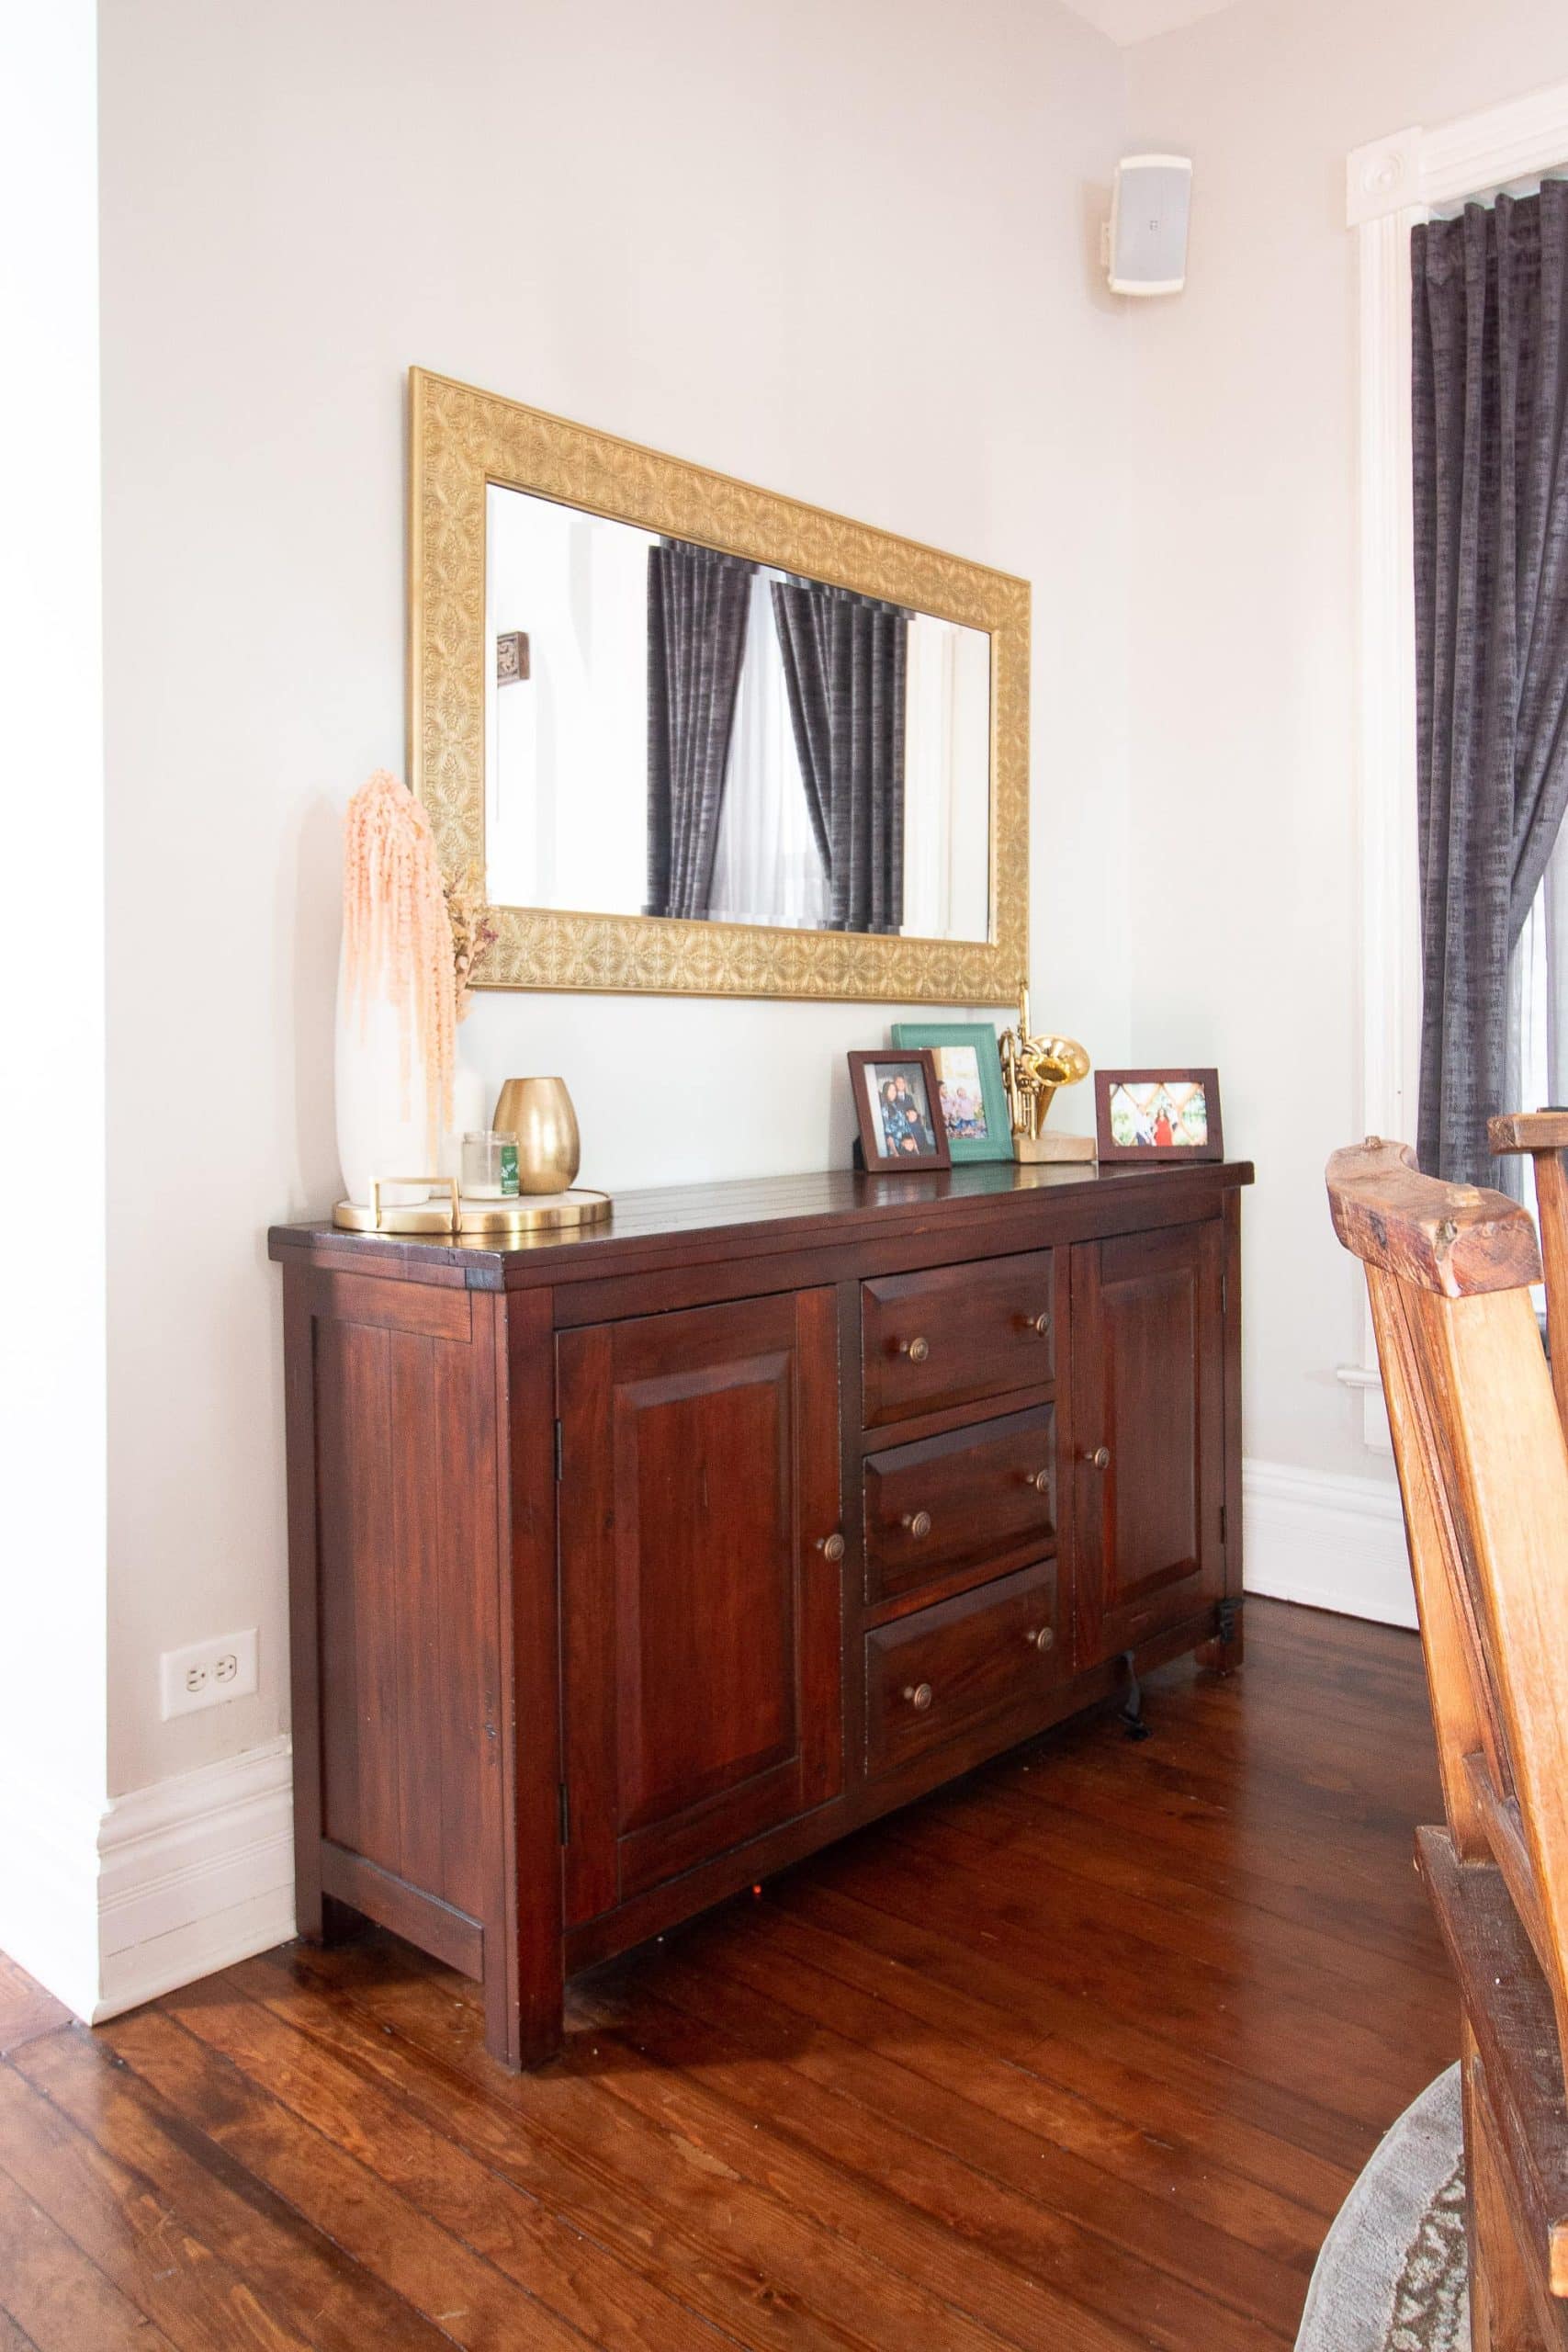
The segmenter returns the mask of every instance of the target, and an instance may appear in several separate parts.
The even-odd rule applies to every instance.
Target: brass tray
[[[457,1179],[412,1175],[371,1178],[371,1202],[367,1207],[344,1199],[333,1206],[333,1222],[337,1227],[351,1231],[411,1236],[451,1235],[456,1229],[458,1212],[458,1192]],[[381,1198],[383,1185],[423,1183],[438,1189],[443,1196],[437,1201],[384,1206]]]
[[[481,1202],[461,1199],[455,1178],[406,1176],[372,1179],[369,1206],[341,1200],[333,1210],[333,1224],[347,1231],[407,1236],[457,1235],[507,1240],[604,1221],[612,1212],[611,1195],[579,1187],[557,1195]],[[442,1199],[401,1205],[384,1205],[381,1197],[383,1185],[424,1183],[442,1189]]]
[[[460,1204],[457,1231],[466,1236],[486,1236],[502,1239],[522,1238],[545,1231],[596,1223],[609,1216],[613,1205],[611,1195],[576,1187],[560,1194],[531,1199],[527,1196],[480,1204],[467,1201]]]

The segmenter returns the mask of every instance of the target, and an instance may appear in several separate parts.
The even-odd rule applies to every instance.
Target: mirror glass
[[[988,632],[841,590],[491,482],[487,486],[485,756],[487,895],[493,905],[984,943],[990,937],[991,641]]]

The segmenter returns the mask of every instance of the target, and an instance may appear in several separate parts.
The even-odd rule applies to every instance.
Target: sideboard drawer
[[[867,1281],[862,1283],[863,1423],[868,1428],[1053,1382],[1055,1372],[1054,1252],[1041,1250]]]
[[[1048,1561],[876,1630],[866,1637],[867,1765],[872,1775],[888,1771],[986,1722],[1023,1709],[1032,1695],[1056,1682],[1064,1671],[1063,1646],[1058,1634],[1056,1563]]]
[[[869,1605],[894,1600],[992,1560],[1005,1566],[1014,1558],[1034,1558],[1055,1544],[1055,1408],[1046,1404],[869,1455],[863,1464],[864,1595]]]

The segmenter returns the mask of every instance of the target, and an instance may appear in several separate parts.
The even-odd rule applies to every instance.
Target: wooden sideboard
[[[563,1980],[1115,1690],[1129,1672],[1191,1649],[1221,1668],[1240,1657],[1239,1193],[1250,1166],[1107,1170],[975,1165],[942,1175],[802,1177],[630,1196],[607,1226],[515,1249],[347,1236],[321,1225],[275,1228],[268,1246],[284,1269],[299,1929],[312,1938],[365,1914],[484,1983],[490,2049],[508,2065],[534,2064],[559,2044]]]

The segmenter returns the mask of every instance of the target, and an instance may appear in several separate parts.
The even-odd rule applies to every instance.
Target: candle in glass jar
[[[515,1134],[502,1131],[484,1130],[465,1133],[462,1145],[461,1192],[465,1197],[479,1200],[515,1198],[519,1195],[518,1143]]]

